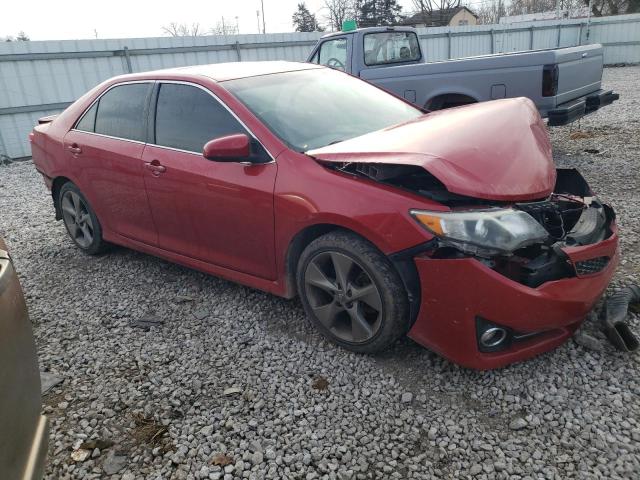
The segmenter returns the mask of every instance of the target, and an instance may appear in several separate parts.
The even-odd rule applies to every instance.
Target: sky
[[[0,37],[15,36],[22,30],[33,40],[85,39],[92,38],[117,38],[164,36],[162,27],[172,22],[190,24],[197,23],[206,30],[213,27],[224,18],[226,23],[235,23],[237,18],[240,34],[258,33],[257,11],[261,9],[260,0],[113,0],[107,2],[92,0],[0,0]],[[267,33],[292,32],[291,18],[300,0],[263,0]],[[326,14],[323,0],[305,0],[307,7],[322,23]],[[405,11],[412,11],[412,0],[399,0]]]

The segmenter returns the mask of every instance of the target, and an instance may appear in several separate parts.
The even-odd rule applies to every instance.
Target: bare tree
[[[592,15],[597,16],[616,15],[620,14],[637,12],[640,8],[640,4],[636,1],[632,0],[592,0],[591,7]],[[584,0],[584,5],[589,6],[589,0]]]
[[[353,0],[325,0],[325,7],[329,13],[325,17],[328,22],[329,22],[331,30],[336,31],[341,30],[343,22],[348,19],[355,19],[356,12],[355,11],[355,5]]]
[[[10,42],[17,41],[30,41],[30,39],[27,34],[26,35],[24,31],[20,31],[16,37],[10,35],[5,37],[0,38],[0,41]]]
[[[415,11],[424,15],[432,15],[434,11],[441,11],[456,8],[461,6],[461,0],[413,0],[413,4]]]
[[[506,15],[506,9],[504,0],[494,0],[489,3],[483,3],[473,11],[478,16],[478,23],[483,24],[494,24],[499,23],[499,18]]]
[[[512,0],[512,1],[506,10],[509,15],[519,15],[544,12],[555,11],[557,7],[556,4],[556,0]],[[583,5],[583,0],[560,0],[560,4],[559,6],[561,11],[576,9]],[[593,3],[607,1],[609,0],[595,0]],[[613,1],[627,1],[625,0],[610,0]],[[588,3],[588,0],[584,0]]]
[[[235,35],[239,33],[237,24],[232,24],[222,21],[218,21],[216,26],[210,29],[209,33],[213,35]]]
[[[199,23],[194,23],[190,26],[183,23],[172,22],[167,26],[163,26],[162,29],[164,33],[173,37],[192,36],[196,36],[201,35],[205,32],[202,31]]]

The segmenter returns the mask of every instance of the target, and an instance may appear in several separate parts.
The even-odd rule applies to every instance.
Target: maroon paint
[[[384,163],[422,166],[441,181],[450,192],[483,199],[512,201],[529,200],[544,198],[552,192],[555,182],[555,174],[550,143],[545,126],[532,102],[524,98],[514,98],[472,105],[467,107],[434,112],[410,122],[308,152],[312,156],[326,161]]]
[[[287,274],[287,253],[293,239],[306,228],[325,224],[345,227],[365,237],[387,255],[424,243],[432,238],[408,213],[410,209],[447,210],[444,206],[420,196],[371,181],[328,170],[308,156],[289,149],[219,83],[204,76],[173,71],[123,76],[102,83],[77,101],[51,123],[37,126],[31,139],[34,162],[50,189],[54,178],[66,177],[79,186],[100,218],[106,240],[282,296],[294,295]],[[566,250],[572,260],[607,254],[613,258],[608,267],[597,275],[549,282],[535,289],[516,284],[472,259],[452,260],[415,259],[421,281],[422,303],[417,321],[409,333],[412,338],[460,364],[476,368],[492,368],[523,359],[558,346],[571,333],[604,290],[613,273],[617,259],[617,235],[597,245]],[[325,161],[366,161],[423,165],[455,193],[499,200],[532,199],[550,194],[555,177],[549,141],[539,116],[526,99],[513,99],[429,114],[414,122],[313,151]],[[80,115],[99,94],[116,82],[145,79],[188,81],[211,90],[248,126],[276,161],[260,165],[208,161],[201,155],[69,130]],[[479,312],[489,320],[520,330],[551,328],[555,331],[498,354],[480,354],[476,349],[471,312]],[[235,78],[255,74],[245,65],[222,70],[222,78]]]
[[[572,262],[606,255],[612,259],[604,270],[587,278],[571,278],[547,282],[535,289],[524,286],[505,277],[472,259],[435,260],[424,257],[416,259],[423,295],[423,300],[417,321],[408,334],[411,338],[463,366],[484,369],[496,368],[528,358],[558,346],[573,333],[604,292],[613,274],[619,258],[617,231],[606,240],[593,246],[563,249]],[[546,335],[513,345],[509,350],[493,353],[480,353],[477,348],[475,333],[475,321],[476,315],[522,333],[550,330]]]
[[[248,136],[244,134],[234,134],[214,139],[208,142],[204,145],[203,152],[204,157],[211,160],[238,159],[243,159],[249,157],[250,153],[250,142]]]

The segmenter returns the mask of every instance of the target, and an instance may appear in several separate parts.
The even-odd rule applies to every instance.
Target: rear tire
[[[329,340],[351,351],[362,353],[372,353],[386,349],[406,333],[410,326],[407,295],[401,279],[390,261],[371,243],[351,232],[335,231],[324,235],[311,242],[304,250],[298,262],[296,277],[297,286],[305,312],[317,329]]]
[[[70,182],[66,182],[60,189],[57,200],[58,204],[58,208],[62,216],[63,222],[71,239],[78,248],[88,255],[96,255],[102,253],[108,248],[108,244],[103,240],[102,233],[102,229],[99,221],[89,203],[77,186]]]

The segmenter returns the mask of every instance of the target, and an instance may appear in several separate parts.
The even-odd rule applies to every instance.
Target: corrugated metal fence
[[[164,38],[154,38],[0,43],[0,154],[14,159],[30,155],[27,135],[39,117],[59,112],[75,99],[103,80],[119,74],[188,65],[230,61],[275,60],[304,61],[321,33],[291,33],[281,34]],[[605,64],[640,63],[640,14],[592,19],[588,37],[586,19],[524,23],[508,25],[489,25],[419,29],[421,43],[428,62],[477,55],[594,43],[602,43],[605,48]]]

